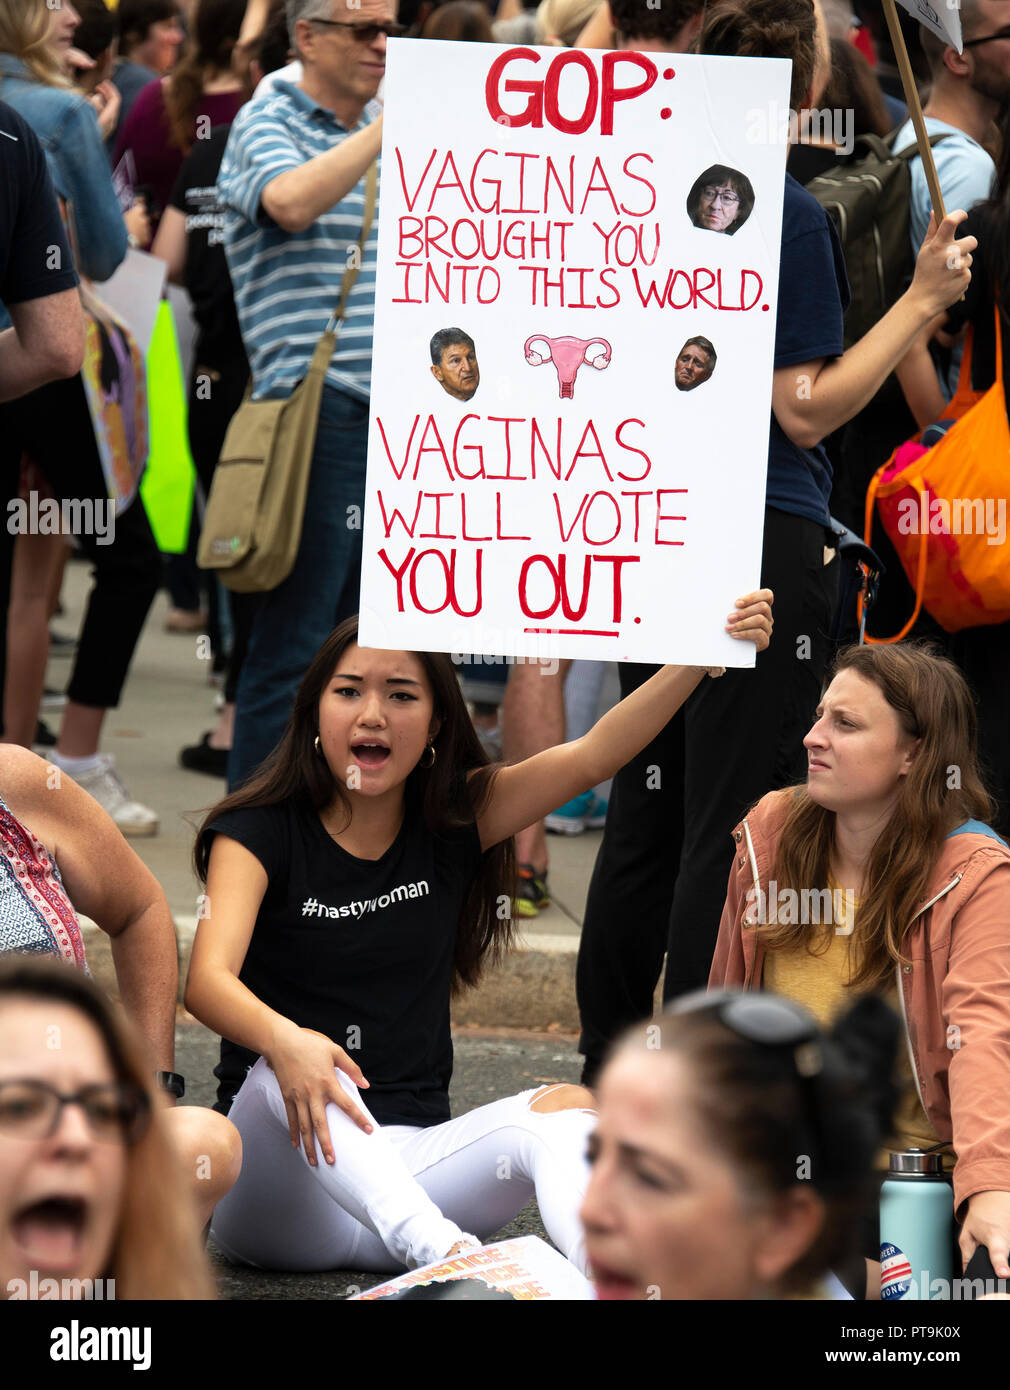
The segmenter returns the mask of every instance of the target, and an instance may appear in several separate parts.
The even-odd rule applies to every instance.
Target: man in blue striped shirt
[[[289,33],[305,69],[298,85],[279,81],[273,95],[244,107],[233,124],[218,179],[219,196],[226,207],[225,247],[256,398],[287,397],[306,372],[316,343],[339,300],[343,273],[357,253],[363,223],[366,170],[380,156],[382,107],[374,99],[384,74],[386,34],[397,34],[396,0],[287,0]],[[298,557],[290,577],[266,596],[255,621],[237,692],[235,733],[229,763],[229,787],[241,784],[280,740],[298,682],[334,624],[357,611],[369,396],[377,237],[377,217],[366,243],[326,377]]]

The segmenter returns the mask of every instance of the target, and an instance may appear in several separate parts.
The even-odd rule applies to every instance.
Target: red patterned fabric
[[[79,921],[63,887],[56,865],[45,847],[10,811],[0,799],[0,850],[2,854],[0,881],[0,951],[24,951],[54,954],[86,971],[85,950]]]

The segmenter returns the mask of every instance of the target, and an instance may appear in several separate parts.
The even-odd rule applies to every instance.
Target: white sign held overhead
[[[945,43],[955,48],[958,53],[962,53],[962,35],[958,0],[914,0],[897,0],[898,4],[917,21]]]
[[[748,666],[756,653],[722,631],[733,600],[759,586],[770,412],[787,121],[755,122],[755,113],[789,112],[789,66],[784,61],[392,40],[388,46],[360,622],[363,645],[455,652]],[[452,92],[453,122],[430,93]]]

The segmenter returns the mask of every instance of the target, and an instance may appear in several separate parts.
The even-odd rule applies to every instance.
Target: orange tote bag
[[[1006,544],[1010,497],[1010,434],[1004,389],[1000,312],[996,309],[995,381],[986,392],[971,391],[972,334],[968,331],[956,393],[941,418],[955,421],[936,445],[924,447],[919,436],[900,446],[871,480],[866,499],[865,541],[870,544],[874,505],[916,595],[913,613],[899,633],[889,638],[866,638],[867,643],[895,643],[910,632],[923,606],[947,632],[1010,621],[1010,547]]]

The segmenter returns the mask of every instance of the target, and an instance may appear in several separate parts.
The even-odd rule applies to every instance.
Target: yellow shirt
[[[849,905],[858,911],[859,901],[840,891],[829,881],[832,892],[834,927],[826,948],[819,954],[811,954],[804,943],[791,950],[767,951],[764,958],[762,987],[790,999],[804,1007],[816,1017],[822,1028],[829,1028],[854,1000],[850,993],[852,977],[858,972],[860,951],[858,939],[846,916]],[[903,1026],[897,1061],[897,1080],[899,1096],[894,1115],[895,1134],[877,1157],[876,1167],[887,1169],[889,1152],[915,1147],[925,1149],[935,1147],[939,1141],[929,1122],[915,1084]],[[880,991],[881,997],[901,1016],[896,982]],[[944,1168],[953,1168],[953,1158],[944,1154]]]

